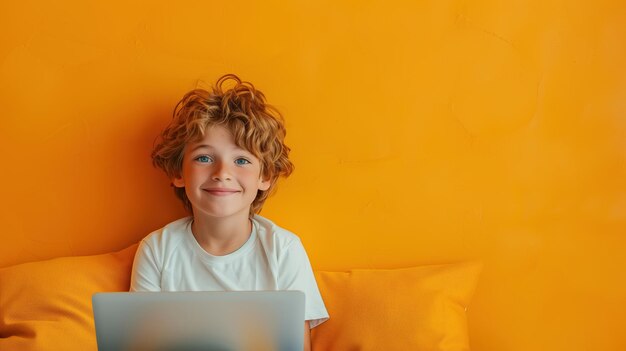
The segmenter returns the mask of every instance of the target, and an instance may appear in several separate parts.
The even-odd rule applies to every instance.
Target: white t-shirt
[[[224,256],[215,256],[208,253],[198,244],[191,231],[192,217],[183,218],[173,222],[147,236],[141,241],[134,260],[130,291],[239,291],[262,290],[298,290],[306,293],[305,318],[312,328],[327,320],[329,316],[322,299],[307,255],[299,238],[294,234],[276,225],[267,219],[257,215],[252,218],[252,232],[246,243],[236,251]]]

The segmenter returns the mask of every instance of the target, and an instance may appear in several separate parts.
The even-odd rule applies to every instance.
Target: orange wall
[[[336,270],[361,267],[395,267],[478,258],[486,265],[469,314],[473,350],[626,350],[626,273],[626,181],[626,7],[623,1],[458,1],[354,2],[337,5],[335,1],[289,2],[284,1],[192,2],[172,4],[161,0],[139,3],[122,1],[25,1],[0,4],[0,155],[2,165],[0,266],[63,255],[91,254],[122,248],[183,213],[163,175],[151,167],[149,155],[154,137],[167,122],[175,102],[200,79],[211,83],[222,73],[233,72],[256,84],[286,116],[296,170],[269,202],[263,214],[301,235],[315,268]]]

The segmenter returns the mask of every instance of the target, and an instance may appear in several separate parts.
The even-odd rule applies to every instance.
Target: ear
[[[185,187],[185,183],[183,178],[181,174],[180,176],[176,177],[175,176],[172,180],[172,184],[176,187],[181,188]]]
[[[259,184],[258,189],[262,191],[265,191],[269,189],[273,182],[273,180],[271,179],[265,179],[261,178],[259,181]]]

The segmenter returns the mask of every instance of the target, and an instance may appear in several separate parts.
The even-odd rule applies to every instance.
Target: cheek
[[[183,179],[184,177],[186,183],[189,184],[197,183],[201,181],[202,181],[203,175],[202,169],[198,167],[189,166],[185,166],[184,168],[183,166]]]
[[[262,179],[260,173],[258,169],[254,170],[246,170],[245,174],[241,174],[245,177],[247,183],[250,184],[260,185]]]
[[[240,174],[246,177],[251,178],[256,178],[259,176],[260,172],[260,170],[258,166],[250,166],[250,165],[247,167],[243,167],[240,169],[241,173]]]

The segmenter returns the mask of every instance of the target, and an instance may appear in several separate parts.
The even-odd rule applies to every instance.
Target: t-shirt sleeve
[[[278,282],[280,290],[297,290],[305,293],[305,320],[309,321],[311,329],[326,321],[329,317],[315,279],[311,265],[305,250],[300,240],[296,237],[283,253],[279,261],[279,275]]]
[[[131,277],[130,290],[131,292],[138,291],[161,291],[160,283],[161,277],[160,265],[157,262],[156,255],[146,240],[142,240],[137,250],[134,260]]]

